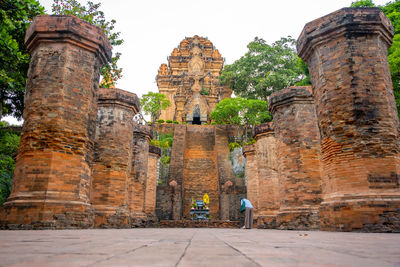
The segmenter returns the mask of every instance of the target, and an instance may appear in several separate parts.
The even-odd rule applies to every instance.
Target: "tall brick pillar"
[[[95,154],[93,168],[92,188],[91,199],[95,214],[94,223],[94,227],[129,227],[128,188],[128,177],[131,171],[133,139],[133,118],[139,109],[139,103],[138,98],[135,94],[118,89],[112,88],[100,88],[98,95],[98,102],[97,125],[95,143]]]
[[[149,142],[152,138],[151,131],[150,127],[145,125],[138,124],[134,124],[133,136],[133,145],[132,170],[129,178],[128,185],[128,194],[130,214],[134,224],[141,223],[141,220],[145,220],[146,218],[144,211],[145,206],[144,205],[146,180],[147,178],[148,164],[149,146]]]
[[[149,145],[148,162],[148,166],[146,183],[145,190],[145,206],[144,210],[148,217],[155,217],[156,197],[157,176],[158,174],[158,162],[161,155],[161,151],[159,147]]]
[[[387,50],[392,42],[393,28],[390,22],[378,8],[344,8],[306,24],[299,38],[298,47],[299,56],[307,62],[310,71],[321,137],[323,172],[323,187],[324,197],[321,206],[321,229],[328,230],[400,231],[400,195],[399,180],[400,174],[399,141],[399,125],[387,57]]]
[[[247,199],[252,203],[254,210],[254,220],[257,220],[259,213],[259,195],[258,170],[256,154],[256,148],[254,144],[250,144],[252,145],[247,145],[242,147],[242,152],[245,158],[245,173],[247,189]]]
[[[276,228],[276,218],[279,211],[280,205],[278,170],[278,163],[276,155],[276,143],[274,133],[273,123],[271,122],[256,125],[254,138],[256,141],[255,147],[258,171],[258,214],[257,227],[262,228]]]
[[[26,34],[25,44],[31,55],[25,98],[24,122],[15,170],[12,192],[4,206],[5,216],[0,219],[3,225],[26,228],[86,228],[93,226],[93,215],[89,197],[91,172],[91,163],[93,151],[93,140],[96,124],[96,92],[98,88],[100,67],[111,58],[111,46],[102,30],[73,16],[36,16]]]
[[[284,229],[315,229],[319,228],[319,214],[318,210],[321,199],[320,162],[320,139],[313,99],[311,91],[311,87],[291,87],[274,93],[270,96],[269,103],[269,108],[274,118],[274,128],[276,140],[276,148],[278,160],[278,169],[280,184],[280,195],[281,201],[277,221],[279,228]]]

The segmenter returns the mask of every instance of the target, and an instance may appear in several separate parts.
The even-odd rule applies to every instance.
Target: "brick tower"
[[[269,103],[269,108],[274,118],[274,127],[276,142],[276,148],[278,160],[278,172],[280,184],[280,208],[277,219],[277,223],[280,229],[319,229],[319,212],[318,210],[321,198],[320,163],[320,138],[317,123],[315,109],[312,95],[310,87],[291,87],[274,93],[270,96]]]
[[[91,170],[90,166],[93,155],[94,134],[96,125],[96,95],[99,83],[100,67],[111,58],[111,46],[102,30],[73,16],[39,16],[34,19],[26,34],[25,43],[32,57],[28,74],[25,99],[24,122],[15,170],[12,192],[4,206],[5,215],[0,219],[4,225],[26,228],[57,228],[68,227],[87,228],[93,225],[92,209],[89,198]]]
[[[131,171],[132,165],[133,131],[134,125],[133,118],[139,109],[139,99],[135,94],[114,88],[100,88],[98,95],[98,108],[97,125],[95,143],[95,155],[93,165],[93,173],[91,199],[94,211],[94,226],[98,227],[117,228],[130,226],[130,217],[128,203],[128,177]]]
[[[387,57],[387,50],[392,42],[393,28],[390,22],[378,8],[344,8],[306,24],[298,40],[298,55],[307,62],[310,71],[321,138],[323,171],[323,201],[321,205],[321,229],[326,230],[400,231],[400,190],[399,186],[400,168],[399,125]]]

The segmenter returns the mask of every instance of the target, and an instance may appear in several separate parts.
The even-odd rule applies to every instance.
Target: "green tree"
[[[295,47],[296,41],[290,37],[282,38],[271,45],[267,44],[265,40],[257,37],[252,42],[248,44],[248,52],[233,64],[225,66],[220,77],[221,82],[229,85],[236,95],[246,98],[266,100],[269,95],[273,92],[290,86],[305,79],[306,75],[302,66],[302,61],[298,58]]]
[[[226,98],[219,102],[216,106],[215,110],[211,112],[210,117],[215,123],[219,124],[223,124],[244,125],[246,126],[259,124],[271,120],[271,117],[268,111],[268,104],[266,101],[253,99],[247,99],[239,97],[234,98]]]
[[[394,93],[396,101],[398,112],[400,118],[400,0],[396,0],[392,2],[389,2],[383,6],[379,6],[383,12],[389,19],[394,27],[395,33],[392,46],[388,49],[388,60],[391,72],[391,76],[393,85]]]
[[[90,1],[87,2],[87,6],[81,4],[75,0],[54,0],[52,7],[52,12],[56,15],[74,15],[94,25],[103,29],[105,34],[113,47],[121,45],[124,39],[120,39],[120,32],[115,32],[115,24],[116,22],[113,18],[110,22],[106,20],[103,12],[99,10],[101,3],[96,4]],[[110,62],[105,65],[101,68],[101,73],[103,80],[100,85],[100,87],[107,88],[114,86],[115,82],[122,77],[122,69],[118,67],[118,62],[122,53],[115,53]]]
[[[350,6],[351,7],[355,8],[358,7],[375,7],[375,5],[372,0],[360,0],[358,1],[352,2]]]
[[[142,109],[146,115],[151,115],[151,121],[154,123],[159,116],[161,112],[161,110],[164,110],[171,105],[170,101],[168,100],[164,94],[150,92],[146,94],[141,97],[140,102]]]
[[[400,119],[400,0],[394,0],[396,1],[389,2],[384,5],[379,7],[383,12],[389,19],[394,27],[395,33],[392,46],[388,49],[388,60],[390,68],[395,98],[398,111],[398,115]],[[370,0],[361,0],[352,3],[350,7],[373,7],[376,5]]]
[[[23,110],[25,86],[30,57],[24,45],[25,33],[32,19],[36,16],[44,13],[44,8],[40,5],[38,1],[32,0],[0,0],[0,120],[5,115],[11,115],[19,119],[21,118]]]
[[[1,121],[0,128],[0,207],[7,198],[11,192],[11,187],[15,164],[14,160],[15,156],[18,146],[20,138],[18,134],[12,130],[9,129],[7,123]]]

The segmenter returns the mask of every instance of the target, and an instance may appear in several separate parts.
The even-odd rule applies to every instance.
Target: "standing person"
[[[243,228],[250,229],[252,228],[253,224],[253,207],[251,203],[248,199],[244,198],[241,198],[241,207],[245,207],[245,222]],[[242,212],[242,208],[241,208],[241,212]]]

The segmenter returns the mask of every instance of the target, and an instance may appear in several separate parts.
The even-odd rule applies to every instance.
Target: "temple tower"
[[[176,120],[180,122],[186,122],[189,124],[203,124],[209,122],[209,113],[214,110],[217,103],[223,98],[230,97],[231,91],[228,87],[220,85],[218,78],[222,70],[224,60],[219,52],[208,39],[197,36],[184,39],[177,48],[176,47],[168,58],[168,64],[162,64],[159,69],[157,77],[157,81],[159,92],[166,95],[166,98],[170,100],[171,106],[166,109],[161,111],[160,119],[169,120]]]
[[[321,229],[328,230],[400,231],[400,190],[399,186],[400,168],[399,123],[387,58],[387,50],[392,42],[393,28],[390,22],[378,8],[344,8],[306,24],[298,40],[298,55],[307,62],[310,71],[321,138],[323,171],[323,201],[321,205]]]
[[[90,184],[97,105],[96,100],[101,66],[111,58],[111,46],[104,34],[103,30],[73,16],[36,16],[26,33],[25,44],[31,55],[25,98],[24,122],[15,170],[12,192],[4,206],[5,214],[0,220],[6,225],[10,224],[33,228],[59,228],[68,227],[85,228],[93,226],[93,214],[90,202]]]

